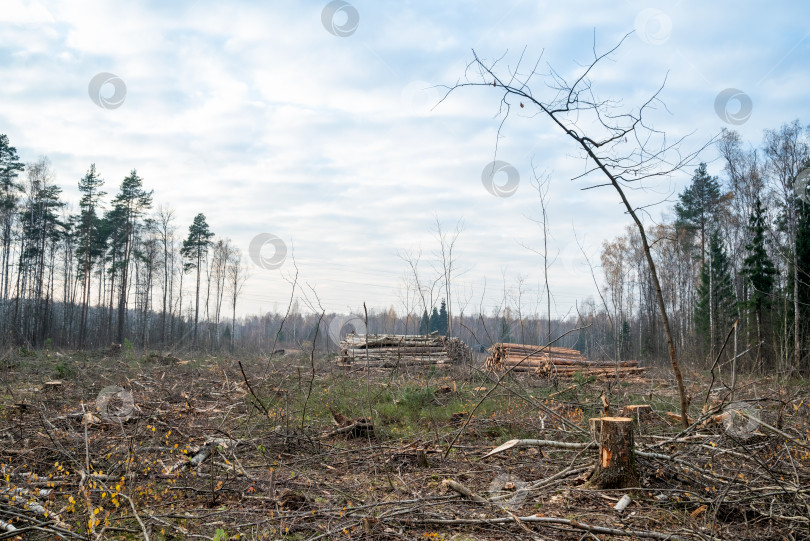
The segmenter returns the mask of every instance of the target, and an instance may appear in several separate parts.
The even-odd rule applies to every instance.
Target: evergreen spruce
[[[446,336],[448,331],[448,315],[445,300],[442,300],[439,311],[438,318],[438,330],[440,335]]]
[[[513,342],[511,331],[511,325],[505,316],[501,316],[500,323],[499,342],[508,343]]]
[[[437,309],[434,305],[429,320],[428,332],[431,333],[435,331],[439,330],[439,314]]]
[[[757,197],[749,219],[748,230],[751,240],[745,247],[746,256],[740,272],[744,279],[747,293],[745,300],[741,302],[742,307],[753,321],[757,331],[757,362],[762,359],[762,347],[765,322],[763,318],[764,313],[770,305],[770,300],[774,284],[776,272],[775,266],[768,255],[765,245],[765,233],[766,229],[763,209],[760,198]]]
[[[693,175],[692,184],[679,195],[679,202],[675,204],[676,221],[675,225],[677,230],[686,232],[690,237],[698,234],[701,248],[700,255],[701,265],[705,264],[706,238],[716,219],[716,214],[721,202],[720,186],[717,178],[708,174],[705,163],[701,163]]]
[[[725,248],[716,229],[710,235],[707,259],[701,268],[700,281],[697,291],[697,304],[695,310],[695,323],[697,332],[710,353],[714,352],[720,336],[726,332],[733,321],[734,313],[734,294],[729,265]]]

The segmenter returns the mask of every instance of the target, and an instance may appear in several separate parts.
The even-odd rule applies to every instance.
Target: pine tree
[[[104,261],[106,268],[106,273],[109,280],[109,300],[106,312],[107,318],[105,328],[108,335],[112,332],[112,320],[115,307],[114,294],[118,283],[117,279],[120,273],[121,262],[123,258],[123,240],[125,228],[124,224],[123,211],[120,207],[114,206],[105,212],[100,223],[99,235],[103,242],[105,250]],[[107,302],[106,297],[102,303]]]
[[[500,324],[499,341],[505,343],[509,343],[513,342],[511,331],[511,325],[505,316],[501,316],[500,320]]]
[[[0,260],[0,298],[4,304],[8,298],[8,294],[10,279],[10,262],[12,238],[12,231],[16,214],[16,209],[23,187],[17,178],[24,168],[18,157],[16,148],[11,146],[7,135],[0,133],[0,243],[3,251]],[[7,318],[3,317],[4,323]]]
[[[687,232],[691,235],[698,234],[700,238],[701,254],[700,258],[702,266],[705,262],[705,253],[706,237],[716,219],[716,215],[721,202],[720,186],[718,180],[707,173],[706,164],[702,162],[693,175],[692,184],[679,195],[679,201],[674,207],[676,215],[676,229]]]
[[[620,360],[626,360],[629,358],[631,350],[631,328],[629,322],[625,320],[621,326],[620,345],[619,349],[620,353]]]
[[[420,323],[419,330],[419,334],[424,335],[428,334],[429,320],[428,314],[426,309],[425,309],[421,318]]]
[[[189,229],[189,235],[183,242],[181,253],[186,260],[184,264],[184,273],[194,269],[196,270],[196,295],[194,328],[193,339],[195,346],[197,343],[197,334],[199,314],[200,281],[201,275],[202,261],[212,243],[211,240],[215,234],[210,231],[204,214],[199,213],[194,219]]]
[[[83,347],[85,339],[90,298],[90,284],[93,267],[99,257],[103,256],[103,247],[101,235],[102,224],[97,214],[100,199],[106,194],[99,189],[103,186],[104,181],[96,172],[95,164],[91,164],[90,168],[85,175],[79,181],[78,188],[82,196],[79,204],[80,210],[79,214],[76,218],[78,225],[78,240],[79,244],[76,250],[76,255],[78,259],[78,274],[82,279],[82,290],[81,311],[79,331],[79,345]]]
[[[712,354],[717,344],[719,333],[726,331],[733,320],[734,312],[734,294],[728,260],[725,248],[716,229],[710,235],[708,254],[708,259],[703,265],[700,276],[700,282],[697,289],[697,304],[695,310],[695,318],[696,330]]]
[[[446,336],[448,331],[448,315],[445,300],[442,299],[438,316],[438,330],[440,335]]]
[[[428,332],[431,333],[439,330],[439,315],[438,311],[434,305],[429,319]]]
[[[38,345],[43,341],[50,318],[49,306],[51,299],[49,286],[52,267],[49,263],[58,243],[64,234],[65,228],[57,213],[65,204],[60,200],[61,188],[51,183],[53,175],[48,158],[43,158],[27,166],[26,198],[20,209],[20,248],[18,268],[21,278],[17,280],[17,297],[24,302],[21,312],[21,317],[14,319],[20,324],[19,331],[21,336],[34,345]],[[15,307],[15,313],[20,314],[20,302]]]
[[[757,196],[749,219],[748,230],[751,240],[745,247],[746,256],[741,269],[741,274],[744,279],[748,297],[742,302],[742,306],[754,320],[757,331],[757,361],[761,361],[762,355],[763,333],[763,311],[769,306],[776,273],[776,269],[767,252],[765,245],[765,226],[764,211],[759,197]]]
[[[152,191],[147,192],[143,188],[143,182],[134,169],[122,182],[119,192],[113,202],[116,229],[113,234],[114,249],[119,251],[120,258],[117,263],[117,268],[120,273],[119,280],[118,322],[116,337],[117,342],[123,344],[127,305],[127,296],[129,288],[129,268],[136,240],[136,235],[142,214],[152,206]]]

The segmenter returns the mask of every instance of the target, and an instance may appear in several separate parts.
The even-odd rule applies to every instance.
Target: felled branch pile
[[[485,366],[489,369],[500,371],[511,369],[516,372],[532,373],[548,377],[570,377],[578,373],[585,376],[610,377],[623,377],[644,372],[644,368],[638,366],[638,361],[623,361],[619,362],[605,361],[589,361],[578,351],[573,349],[560,347],[548,347],[529,345],[505,343],[496,343],[490,349]]]
[[[337,435],[343,435],[348,439],[362,437],[374,437],[374,426],[371,420],[362,417],[351,419],[329,407],[329,410],[333,416],[334,422],[337,427],[334,431],[328,432],[325,436],[329,437]]]
[[[470,350],[459,338],[440,336],[436,333],[428,335],[397,335],[389,334],[365,335],[349,333],[341,343],[341,353],[337,361],[338,365],[347,366],[367,366],[377,368],[448,365],[458,363],[469,362],[471,358]]]

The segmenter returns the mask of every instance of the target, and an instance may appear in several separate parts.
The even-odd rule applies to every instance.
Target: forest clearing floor
[[[339,369],[326,358],[298,354],[269,357],[181,356],[132,352],[9,352],[0,359],[3,381],[0,392],[0,539],[419,539],[432,540],[521,539],[810,539],[810,384],[805,380],[741,376],[732,401],[722,375],[692,372],[687,377],[692,423],[686,431],[668,412],[678,412],[675,383],[664,368],[621,382],[582,377],[553,381],[523,375],[502,377],[479,369],[481,364],[418,371]],[[640,488],[596,491],[585,484],[599,453],[588,430],[588,419],[604,414],[602,395],[610,402],[609,415],[630,404],[650,404],[653,413],[637,420],[635,439]],[[568,448],[537,442],[483,458],[488,452],[511,439],[531,439],[574,444]],[[632,501],[622,512],[612,508],[626,493]]]

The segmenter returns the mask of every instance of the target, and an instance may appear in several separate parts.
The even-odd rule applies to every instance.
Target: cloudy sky
[[[455,298],[468,303],[466,311],[491,310],[523,280],[523,309],[543,311],[539,249],[542,243],[534,172],[550,179],[549,204],[552,291],[558,315],[596,291],[575,237],[597,263],[600,242],[619,233],[629,222],[609,188],[581,191],[591,183],[573,179],[586,167],[575,147],[557,128],[531,110],[514,111],[498,135],[500,91],[488,88],[464,88],[445,96],[445,87],[464,80],[473,49],[482,58],[514,66],[519,55],[570,78],[592,59],[593,49],[612,48],[627,32],[635,31],[592,78],[597,95],[637,106],[666,81],[654,126],[672,137],[689,136],[684,149],[699,148],[725,127],[737,129],[752,146],[760,142],[763,130],[797,118],[809,123],[810,4],[802,1],[744,2],[680,2],[408,1],[354,0],[350,3],[318,0],[231,2],[187,1],[48,1],[2,0],[0,23],[0,127],[26,162],[47,155],[69,202],[77,203],[76,182],[94,162],[111,194],[134,167],[159,203],[175,208],[178,228],[184,235],[195,213],[204,212],[214,233],[232,239],[247,256],[252,239],[269,240],[261,254],[276,267],[281,241],[288,251],[280,268],[263,268],[253,263],[242,303],[243,313],[285,308],[294,256],[301,283],[310,285],[327,311],[348,312],[361,306],[402,308],[404,264],[401,254],[421,250],[424,279],[431,278],[436,248],[435,221],[449,230],[464,223],[456,245],[457,269]],[[482,183],[482,172],[495,158],[511,165],[519,176],[517,190],[506,198],[491,194]],[[637,204],[672,199],[689,180],[691,169],[631,194]],[[722,173],[713,149],[701,155],[714,174]],[[738,96],[718,110],[716,97],[729,88]],[[661,219],[670,203],[651,209],[648,221]],[[495,177],[496,188],[507,182],[506,172]],[[535,91],[545,90],[540,76]]]

